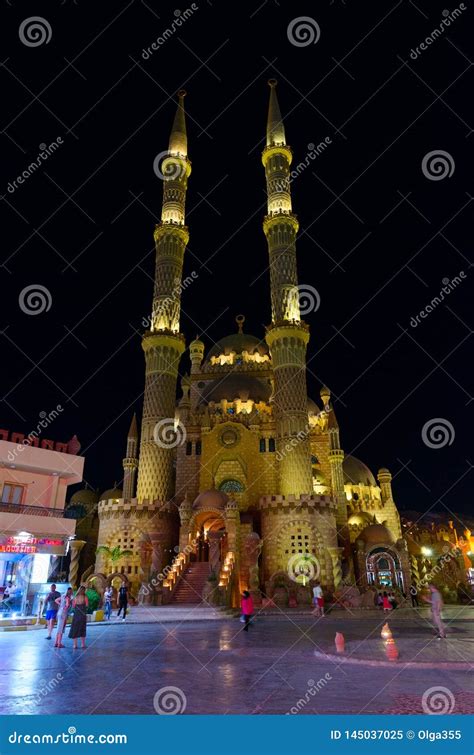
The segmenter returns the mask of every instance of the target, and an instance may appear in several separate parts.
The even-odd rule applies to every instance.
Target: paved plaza
[[[437,641],[428,620],[414,613],[390,616],[390,625],[401,655],[397,663],[387,663],[381,636],[382,615],[355,616],[342,612],[317,620],[299,615],[259,616],[247,634],[237,618],[159,623],[117,623],[88,627],[87,649],[74,651],[66,635],[66,649],[53,649],[44,629],[1,633],[0,708],[4,714],[152,714],[177,710],[186,714],[287,714],[423,713],[422,697],[430,688],[443,687],[443,703],[449,713],[474,713],[472,609],[468,609],[448,619],[448,639]],[[346,638],[346,653],[342,662],[335,654],[334,638],[337,630]]]

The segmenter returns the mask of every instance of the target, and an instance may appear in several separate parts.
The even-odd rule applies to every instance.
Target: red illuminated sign
[[[23,545],[56,546],[64,546],[64,541],[59,539],[41,538],[31,537],[11,536],[6,539],[6,545],[16,545],[20,544]]]
[[[37,549],[36,545],[18,544],[0,544],[0,553],[14,553],[27,554],[36,553]]]

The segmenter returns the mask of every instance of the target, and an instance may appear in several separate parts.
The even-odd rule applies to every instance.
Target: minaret
[[[136,475],[138,467],[137,448],[138,450],[138,434],[136,416],[134,413],[131,423],[127,438],[126,456],[123,460],[123,468],[124,472],[123,483],[123,498],[128,499],[133,498],[135,489]]]
[[[180,332],[180,308],[183,259],[189,235],[185,222],[185,201],[188,178],[191,172],[191,164],[187,156],[187,141],[184,108],[185,91],[180,91],[178,105],[170,137],[168,154],[160,166],[164,181],[161,221],[155,228],[156,260],[154,294],[150,330],[144,333],[142,344],[145,353],[146,371],[137,496],[139,500],[169,500],[173,494],[173,456],[176,443],[174,432],[177,375],[180,358],[185,348],[184,336]]]
[[[333,497],[337,504],[336,515],[336,520],[338,539],[339,545],[344,548],[344,555],[350,562],[350,540],[348,526],[347,505],[347,500],[344,488],[344,481],[343,462],[345,454],[340,445],[340,438],[339,427],[334,409],[330,403],[330,392],[328,388],[323,387],[320,393],[328,419],[329,451],[329,459],[331,471],[331,484]]]
[[[272,314],[272,324],[267,329],[266,340],[272,355],[274,378],[273,404],[277,431],[277,448],[279,452],[280,494],[309,494],[313,491],[308,421],[306,378],[306,349],[309,338],[309,328],[301,319],[300,314],[295,241],[299,223],[292,211],[290,187],[290,166],[292,159],[291,149],[286,143],[285,133],[276,93],[276,79],[268,81],[271,88],[268,117],[266,146],[261,157],[266,175],[268,212],[264,219],[263,226],[268,243],[270,270]]]

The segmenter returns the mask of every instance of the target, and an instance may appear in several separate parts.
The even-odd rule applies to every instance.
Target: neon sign
[[[36,553],[37,549],[36,545],[18,544],[0,544],[0,553],[16,553],[27,554]]]

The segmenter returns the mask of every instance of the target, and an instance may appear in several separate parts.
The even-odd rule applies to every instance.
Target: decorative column
[[[277,431],[277,459],[279,463],[280,494],[310,494],[313,490],[307,404],[306,371],[306,349],[309,338],[309,328],[301,319],[300,312],[295,243],[298,229],[298,221],[292,210],[290,187],[290,168],[292,153],[286,142],[285,132],[275,90],[276,81],[272,79],[269,83],[271,88],[267,127],[267,143],[262,155],[262,161],[265,169],[267,189],[267,212],[263,225],[268,244],[272,310],[272,324],[267,329],[266,340],[271,352],[274,378],[273,407]]]
[[[127,438],[127,443],[126,456],[123,460],[123,468],[124,472],[123,485],[123,495],[124,499],[129,499],[134,497],[135,483],[138,467],[137,449],[138,443],[138,432],[137,427],[136,416],[134,413],[131,423]]]
[[[342,582],[342,578],[341,555],[344,548],[334,547],[328,547],[328,551],[331,558],[332,564],[333,579],[334,585],[334,590],[336,591],[341,588]]]
[[[79,540],[72,540],[69,545],[71,556],[69,570],[68,581],[75,590],[79,586],[78,575],[80,554],[82,549],[85,545],[87,541]]]
[[[156,250],[155,284],[150,329],[144,333],[142,344],[145,353],[146,371],[137,496],[139,501],[148,500],[168,501],[174,493],[173,466],[174,450],[179,441],[175,433],[175,414],[176,388],[179,362],[185,347],[184,337],[180,332],[181,285],[184,254],[190,235],[185,224],[185,201],[188,178],[191,172],[191,164],[187,156],[187,142],[184,109],[184,92],[180,92],[178,106],[170,138],[168,154],[159,167],[164,181],[161,221],[156,227],[154,234]]]

